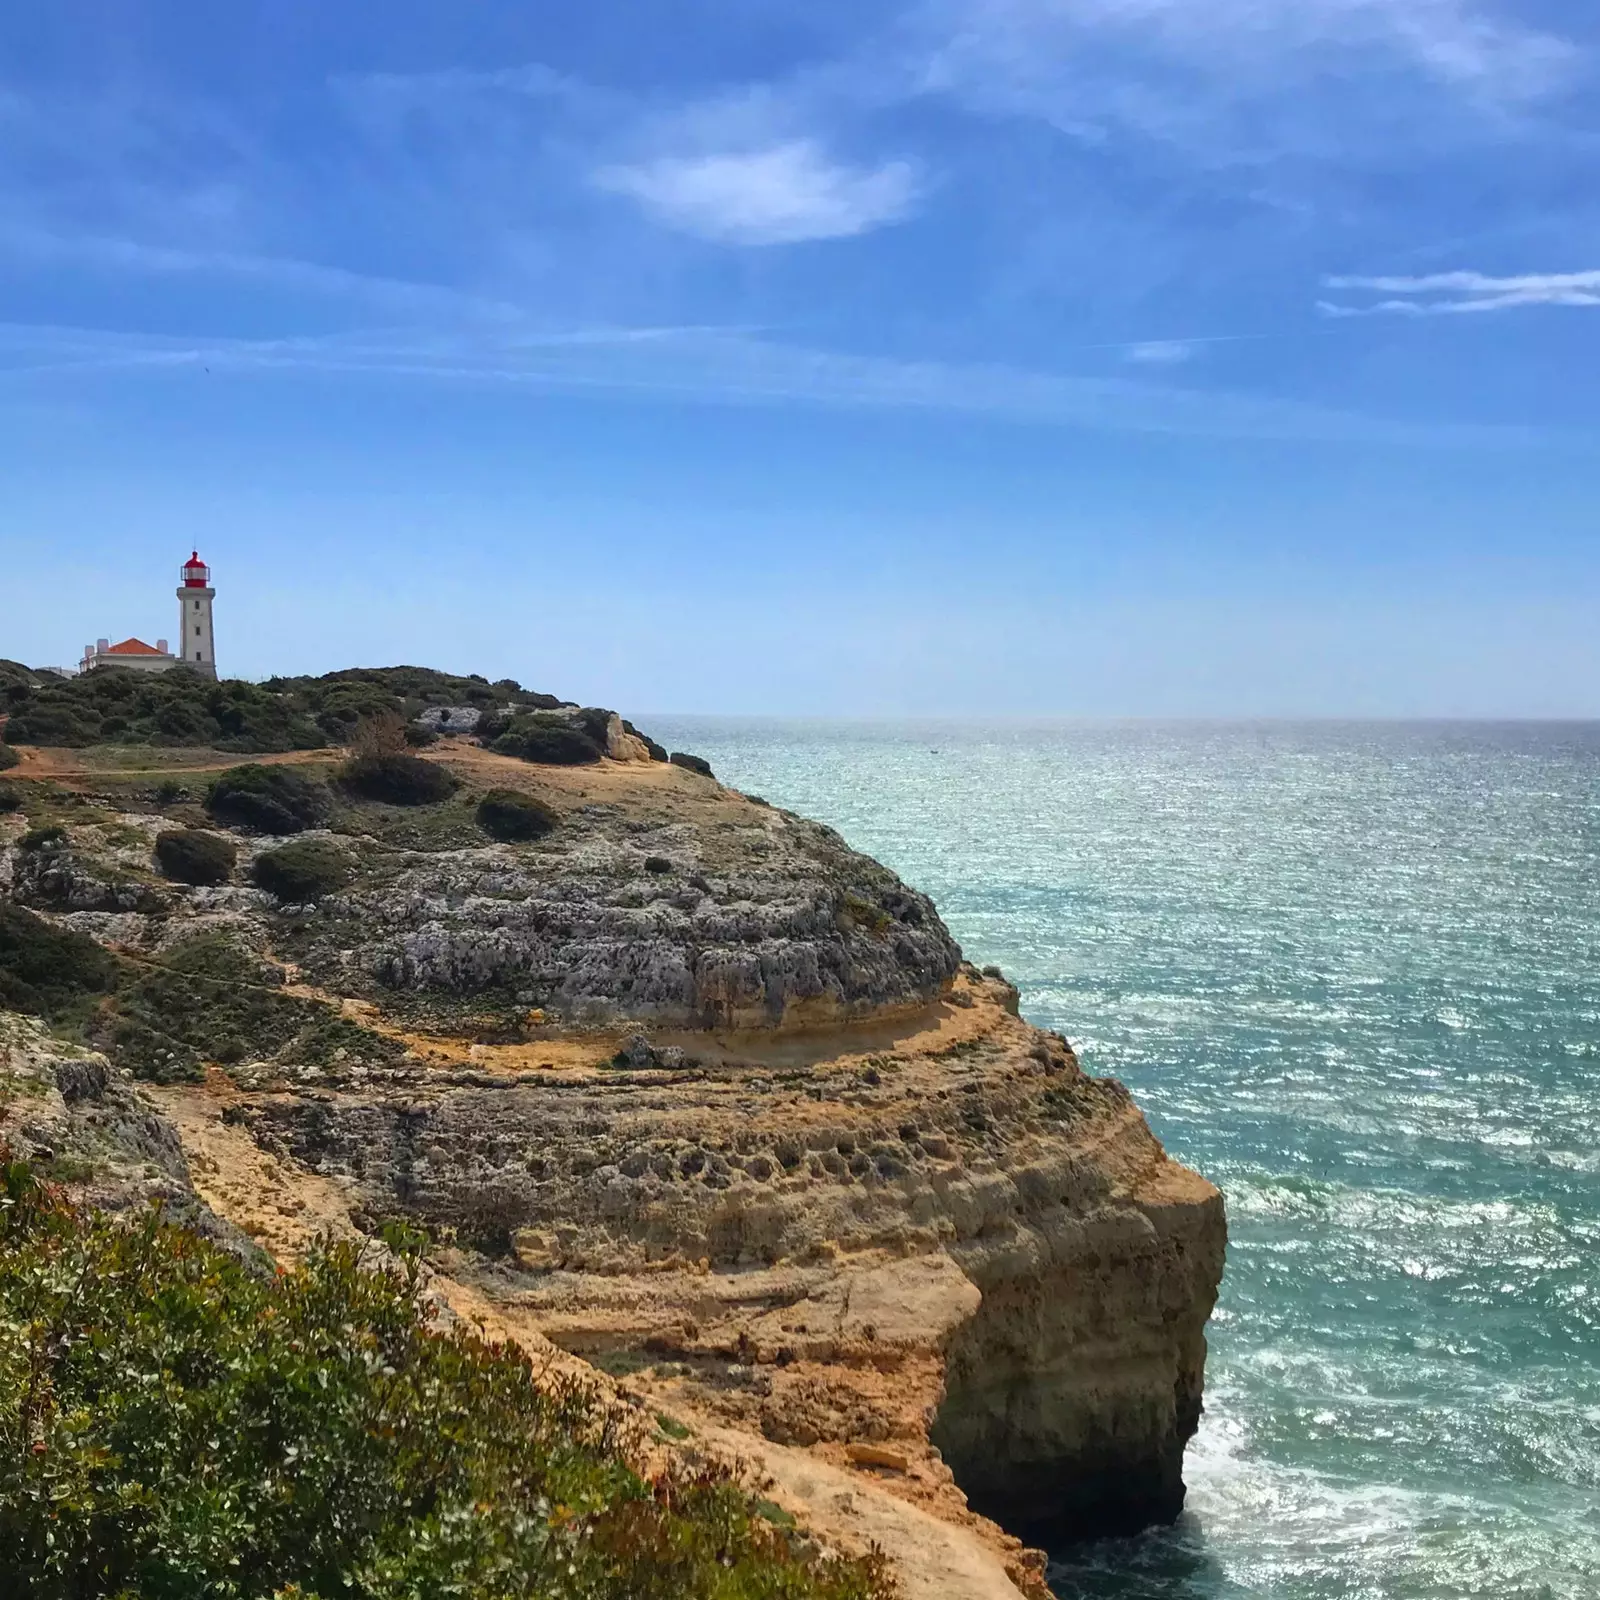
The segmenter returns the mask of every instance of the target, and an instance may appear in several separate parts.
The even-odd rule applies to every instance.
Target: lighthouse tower
[[[200,559],[196,550],[182,569],[181,583],[176,592],[180,606],[179,630],[174,654],[183,665],[208,677],[216,678],[212,609],[216,591],[211,586],[209,569]]]

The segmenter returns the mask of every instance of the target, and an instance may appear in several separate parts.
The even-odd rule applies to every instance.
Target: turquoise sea
[[[655,736],[708,757],[726,782],[821,819],[931,893],[971,959],[998,963],[1021,986],[1025,1014],[1071,1038],[1088,1069],[1127,1081],[1171,1151],[1220,1183],[1232,1231],[1227,1275],[1211,1335],[1206,1418],[1188,1456],[1189,1508],[1177,1528],[1058,1554],[1052,1579],[1063,1600],[1230,1600],[1241,1596],[1591,1600],[1600,1594],[1600,724],[838,724],[654,718]]]

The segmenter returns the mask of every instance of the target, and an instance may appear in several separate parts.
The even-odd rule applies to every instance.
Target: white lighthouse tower
[[[212,678],[216,678],[212,608],[216,592],[211,586],[209,569],[200,559],[196,550],[182,569],[182,581],[177,591],[180,607],[178,636],[174,654],[183,665]]]

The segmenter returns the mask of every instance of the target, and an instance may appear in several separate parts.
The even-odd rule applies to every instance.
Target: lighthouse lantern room
[[[216,677],[212,611],[215,594],[209,568],[194,551],[181,570],[181,582],[177,590],[180,612],[177,646],[174,653],[184,665],[207,676]]]

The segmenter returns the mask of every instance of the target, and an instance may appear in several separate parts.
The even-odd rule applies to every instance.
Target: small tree
[[[356,760],[389,757],[406,753],[409,745],[406,720],[398,710],[390,708],[364,714],[358,719],[349,744],[350,753]]]

